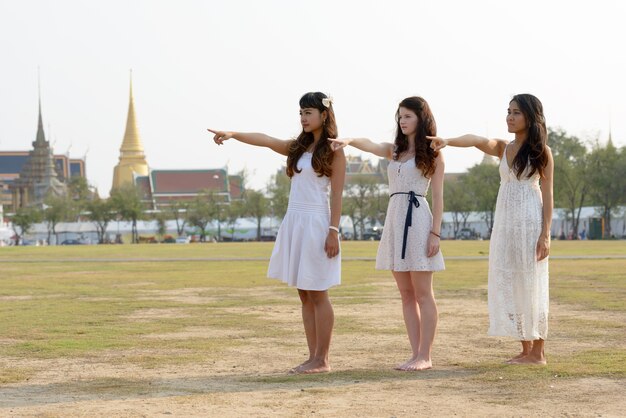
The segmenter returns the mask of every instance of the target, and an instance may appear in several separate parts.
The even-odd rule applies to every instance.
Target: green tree
[[[604,222],[603,238],[608,238],[612,237],[611,224],[612,215],[616,210],[620,203],[624,203],[626,192],[626,170],[624,162],[624,149],[618,150],[610,141],[603,147],[597,140],[589,156],[588,177],[591,184],[591,193],[594,204],[599,205]]]
[[[365,233],[365,226],[367,218],[376,218],[378,209],[376,194],[378,187],[378,183],[376,179],[366,175],[354,175],[349,178],[344,187],[343,213],[351,218],[356,236],[357,226],[359,230],[358,238],[362,239]]]
[[[284,169],[281,169],[272,176],[270,183],[268,186],[268,193],[270,201],[270,207],[271,215],[282,219],[285,215],[288,207],[288,202],[290,190],[290,179],[286,174]]]
[[[218,210],[218,199],[214,192],[204,191],[197,195],[193,201],[188,205],[187,219],[190,224],[198,229],[200,236],[200,242],[206,242],[206,227],[214,218],[215,220]],[[219,229],[219,221],[218,224],[218,236],[220,232]]]
[[[120,188],[113,190],[110,197],[114,208],[117,212],[122,220],[131,222],[132,243],[138,243],[137,221],[144,218],[144,205],[142,200],[143,194],[137,186],[130,184],[126,184]]]
[[[174,201],[167,209],[168,212],[176,222],[177,232],[178,237],[184,235],[184,229],[186,225],[187,221],[187,215],[189,204],[185,202]]]
[[[237,220],[245,214],[246,210],[244,201],[240,200],[236,200],[225,206],[226,220],[228,224],[231,235],[231,240],[235,241],[234,240],[235,230]]]
[[[73,201],[73,206],[77,208],[77,212],[80,212],[85,209],[87,202],[92,199],[96,193],[92,192],[86,178],[77,176],[69,178],[68,187],[68,194],[69,198]]]
[[[444,186],[444,203],[446,211],[451,212],[453,221],[453,231],[454,237],[456,237],[460,229],[466,227],[466,223],[468,218],[471,213],[474,206],[473,198],[465,184],[463,176],[461,178],[446,182]]]
[[[548,129],[548,139],[554,158],[554,179],[553,183],[554,193],[554,202],[556,207],[560,207],[565,209],[567,219],[571,219],[571,236],[577,240],[580,221],[580,216],[583,205],[587,202],[591,183],[588,176],[588,152],[581,140],[574,136],[568,136],[564,130],[556,130]]]
[[[244,201],[243,212],[244,216],[250,216],[254,217],[257,223],[257,233],[256,240],[260,242],[261,236],[261,224],[262,218],[268,215],[270,210],[269,200],[259,191],[253,190],[246,190],[244,194]]]
[[[13,229],[15,233],[15,244],[19,246],[22,241],[22,237],[27,234],[34,224],[40,221],[42,217],[41,211],[31,207],[27,207],[18,209],[11,219]]]
[[[111,199],[101,199],[96,193],[94,198],[85,202],[86,218],[95,224],[98,237],[98,243],[103,244],[105,241],[105,235],[108,224],[117,217]]]
[[[477,164],[470,168],[467,173],[463,178],[463,183],[469,193],[472,197],[472,203],[474,211],[482,212],[490,235],[493,227],[494,213],[500,181],[499,170],[497,165],[487,164]]]
[[[68,221],[73,218],[76,212],[75,207],[70,197],[58,196],[51,194],[44,199],[44,208],[42,212],[42,219],[47,224],[48,234],[47,241],[49,245],[51,242],[51,235],[55,235],[55,243],[59,244],[58,234],[56,230],[57,224],[64,221]]]
[[[153,214],[153,218],[157,224],[157,228],[156,232],[159,237],[159,241],[162,242],[167,231],[167,227],[168,213],[166,212],[158,211]]]

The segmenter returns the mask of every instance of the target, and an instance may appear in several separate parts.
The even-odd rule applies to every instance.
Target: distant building
[[[143,145],[140,137],[136,122],[132,84],[131,78],[129,103],[125,133],[120,150],[119,162],[114,168],[112,191],[120,188],[126,184],[135,184],[137,176],[147,176],[149,172],[149,168],[144,153]]]
[[[346,184],[352,184],[355,177],[368,177],[373,179],[376,183],[383,184],[387,183],[387,172],[388,160],[380,158],[377,165],[368,160],[364,160],[360,155],[355,156],[351,155],[346,155]]]
[[[225,203],[242,198],[243,190],[243,180],[240,176],[228,174],[226,169],[199,169],[195,170],[150,170],[149,176],[136,177],[136,184],[141,188],[145,200],[150,202],[153,209],[161,209],[170,205],[174,202],[190,202],[199,194],[205,192],[212,192],[221,197]]]
[[[212,192],[223,198],[225,203],[242,197],[243,189],[243,179],[239,176],[228,175],[226,168],[212,169],[150,169],[145,154],[137,123],[131,79],[129,104],[125,132],[120,151],[119,162],[115,167],[111,191],[118,189],[127,184],[134,184],[141,190],[146,206],[152,209],[161,209],[170,205],[174,202],[190,202],[202,192]]]
[[[46,140],[43,125],[41,106],[41,100],[39,100],[39,111],[36,138],[32,145],[32,151],[0,151],[0,205],[4,206],[5,212],[11,213],[22,207],[43,205],[43,200],[49,195],[65,195],[67,191],[67,184],[70,178],[76,176],[85,177],[85,159],[71,158],[67,155],[54,155],[50,143]]]

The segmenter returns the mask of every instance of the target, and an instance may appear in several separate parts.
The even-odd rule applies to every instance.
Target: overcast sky
[[[323,91],[334,97],[340,137],[365,136],[381,142],[393,139],[397,103],[406,96],[421,95],[431,104],[441,137],[471,133],[507,138],[505,119],[509,99],[516,93],[533,93],[543,102],[548,124],[587,140],[608,138],[610,124],[615,145],[626,145],[626,1],[533,0],[521,2],[500,1],[288,0],[168,1],[0,0],[0,150],[29,150],[37,130],[37,70],[40,66],[44,125],[55,152],[87,157],[87,178],[104,196],[108,195],[125,127],[128,104],[129,71],[132,67],[137,120],[149,166],[154,169],[227,167],[231,173],[247,167],[251,187],[261,190],[285,159],[271,151],[229,142],[223,147],[214,146],[205,128],[262,132],[285,139],[299,134],[298,99],[306,91]],[[461,172],[481,160],[483,155],[474,149],[445,149],[447,172]]]

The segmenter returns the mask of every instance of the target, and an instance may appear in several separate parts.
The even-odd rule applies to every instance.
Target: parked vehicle
[[[480,234],[478,234],[475,230],[468,228],[462,228],[457,232],[456,239],[459,240],[476,240],[481,239]]]
[[[376,240],[380,240],[382,235],[382,228],[375,227],[373,228],[366,229],[363,235],[363,240],[369,240],[371,241]]]
[[[84,243],[76,239],[67,239],[63,241],[62,240],[61,245],[84,245]]]

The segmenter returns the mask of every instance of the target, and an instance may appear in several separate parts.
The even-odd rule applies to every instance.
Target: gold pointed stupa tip
[[[132,68],[130,71],[130,81],[129,104],[126,127],[123,141],[121,151],[143,152],[143,147],[137,126],[134,105],[134,101],[132,83]]]
[[[129,105],[125,132],[123,142],[120,151],[119,161],[114,170],[112,189],[117,189],[121,187],[125,184],[134,184],[134,180],[136,176],[144,176],[148,175],[149,169],[145,157],[143,147],[137,127],[134,106],[132,83],[132,71],[131,69],[130,80]]]

